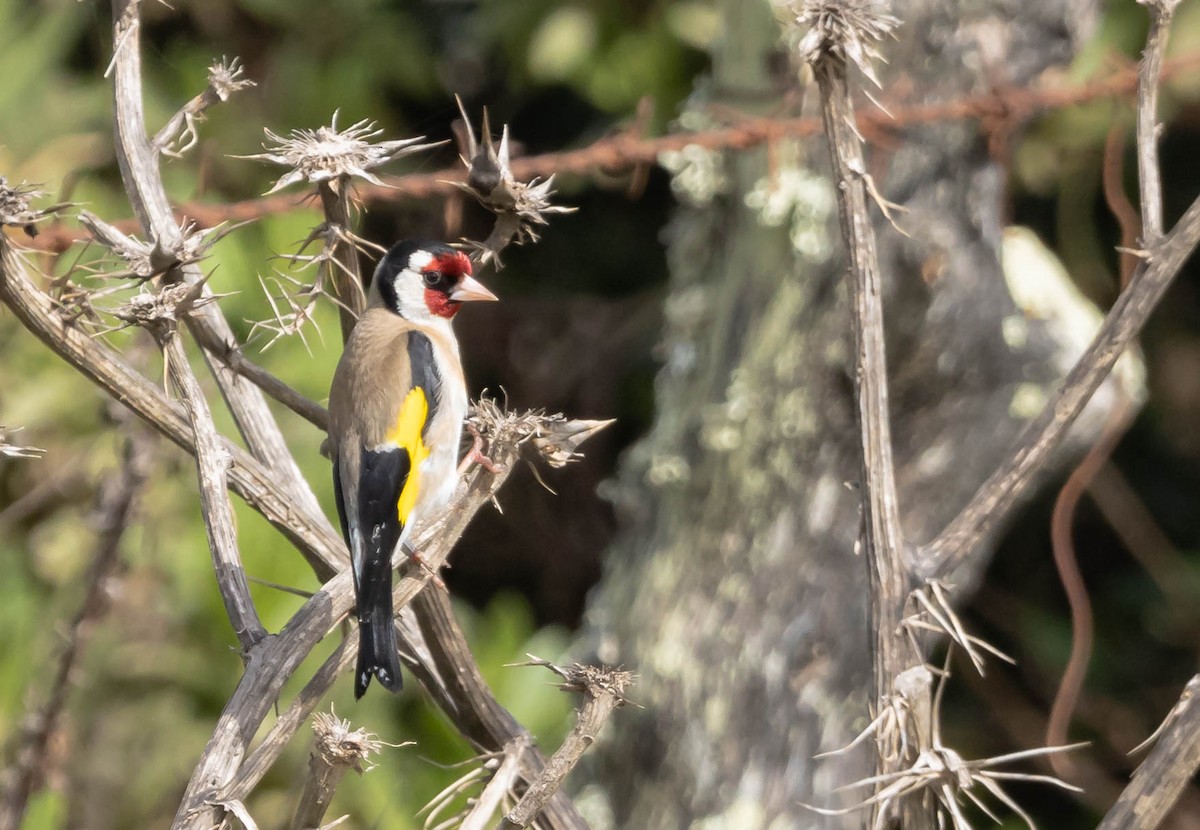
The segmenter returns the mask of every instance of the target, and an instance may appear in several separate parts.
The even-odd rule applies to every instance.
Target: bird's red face
[[[472,277],[472,265],[466,255],[441,242],[405,240],[394,245],[380,262],[373,279],[385,307],[402,317],[415,322],[434,322],[440,319],[450,320],[465,301],[494,301],[498,298]]]
[[[495,296],[472,277],[472,267],[469,259],[460,251],[451,251],[435,253],[430,261],[419,270],[424,284],[424,301],[430,313],[438,317],[449,319],[455,315],[464,301],[481,300],[497,300]]]

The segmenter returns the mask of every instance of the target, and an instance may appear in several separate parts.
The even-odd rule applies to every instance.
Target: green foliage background
[[[713,4],[704,0],[480,0],[476,2],[385,2],[381,0],[175,0],[173,9],[147,1],[145,42],[147,119],[156,126],[203,86],[206,66],[220,54],[240,55],[259,86],[212,110],[193,153],[164,167],[172,198],[217,203],[254,196],[271,186],[272,169],[228,155],[258,152],[264,126],[280,133],[338,121],[376,120],[389,138],[419,134],[448,139],[455,91],[474,106],[487,102],[531,152],[582,145],[630,121],[644,95],[654,102],[652,130],[663,130],[705,66],[704,49],[722,26]],[[124,538],[124,570],[78,675],[64,738],[53,750],[66,767],[32,803],[26,829],[141,827],[168,822],[188,774],[240,672],[234,642],[213,584],[189,460],[163,442],[137,524]],[[27,426],[20,439],[49,450],[41,461],[0,461],[0,512],[39,487],[54,494],[29,515],[0,514],[0,742],[11,743],[30,704],[41,702],[65,626],[79,601],[94,534],[88,520],[95,481],[115,466],[118,450],[102,396],[0,312],[0,423]],[[13,181],[30,180],[111,220],[129,215],[112,156],[109,85],[101,76],[110,54],[108,4],[70,0],[0,0],[0,172]],[[1037,226],[1090,294],[1104,303],[1113,296],[1112,223],[1097,206],[1103,135],[1127,110],[1100,102],[1055,113],[1039,121],[1016,149],[1013,166],[1016,219]],[[654,297],[665,276],[654,223],[632,232],[621,203],[577,180],[563,182],[566,202],[585,205],[587,224],[563,217],[546,234],[557,283],[533,266],[536,253],[519,253],[496,281],[504,296]],[[375,693],[356,705],[345,683],[332,696],[334,709],[394,743],[415,739],[417,747],[384,750],[378,769],[345,781],[330,816],[354,813],[346,827],[399,826],[456,774],[435,766],[467,758],[469,749],[411,686],[399,699]],[[1124,452],[1138,484],[1150,486],[1151,508],[1162,515],[1196,489],[1195,473],[1146,471],[1145,457],[1193,465],[1200,448],[1170,430],[1200,413],[1200,398],[1186,381],[1197,345],[1194,288],[1184,286],[1177,311],[1148,338],[1154,403]],[[527,652],[561,658],[570,635],[563,628],[537,625],[539,614],[523,596],[501,592],[482,607],[461,606],[478,660],[499,698],[550,747],[569,725],[570,702],[534,670],[503,668]],[[319,219],[311,207],[302,206],[242,228],[217,245],[207,263],[227,316],[243,335],[268,312],[255,278],[275,254],[293,250]],[[1200,600],[1194,550],[1200,528],[1194,520],[1167,523],[1185,549],[1180,592],[1148,627],[1162,641],[1148,670],[1163,681],[1168,701],[1179,661],[1195,657],[1195,618],[1180,610]],[[316,582],[301,559],[253,512],[235,502],[248,572],[267,581],[311,590]],[[336,336],[283,341],[257,357],[311,398],[323,400],[339,349]],[[1095,40],[1062,80],[1081,81],[1107,71],[1115,56],[1135,57],[1144,36],[1144,12],[1130,0],[1113,3]],[[1044,605],[1021,605],[1017,616],[1036,674],[1054,676],[1065,659],[1070,634],[1057,599],[1048,595]],[[266,825],[279,825],[289,813],[308,747],[298,740],[251,801],[251,812]],[[283,411],[279,417],[290,446],[331,514],[327,462],[318,454],[321,434]],[[1098,600],[1137,618],[1157,602],[1144,577],[1098,584]],[[267,628],[277,630],[300,603],[297,597],[256,584],[253,592]],[[1193,72],[1173,81],[1163,103],[1171,119],[1192,115],[1200,81]],[[1175,54],[1200,50],[1200,5],[1188,1],[1181,10],[1172,41]],[[1129,683],[1119,666],[1136,644],[1098,654],[1093,674],[1109,694]],[[380,242],[431,219],[407,208],[372,217]],[[1167,197],[1191,198],[1200,179],[1196,164],[1180,162]],[[661,219],[670,207],[663,176],[656,173],[641,209]],[[436,169],[454,160],[449,149],[396,164],[388,172]],[[625,260],[653,263],[639,281],[613,261],[611,236],[626,237]],[[632,424],[650,418],[647,374],[629,394]],[[122,334],[149,372],[160,373],[156,357]],[[326,308],[317,322],[327,336],[336,331],[336,316]],[[47,265],[61,272],[75,260],[70,255]],[[1000,567],[993,580],[1021,579]],[[309,670],[328,654],[328,644],[310,660]],[[1184,156],[1167,145],[1168,164]]]

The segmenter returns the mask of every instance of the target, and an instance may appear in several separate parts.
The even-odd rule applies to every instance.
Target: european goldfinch
[[[384,687],[397,692],[402,684],[393,619],[392,558],[418,522],[437,514],[452,497],[457,481],[458,455],[468,399],[457,343],[450,322],[464,301],[498,299],[471,276],[471,263],[464,254],[438,242],[398,241],[377,265],[368,293],[368,305],[351,334],[335,372],[329,396],[329,443],[338,514],[351,556],[361,642],[355,677],[355,698],[363,696],[373,674]]]

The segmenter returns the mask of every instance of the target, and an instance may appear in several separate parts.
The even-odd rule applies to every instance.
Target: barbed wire
[[[601,172],[613,174],[659,163],[660,155],[693,146],[711,150],[744,150],[785,138],[808,138],[823,131],[820,117],[748,117],[726,127],[648,137],[631,130],[602,138],[583,148],[534,155],[512,160],[512,172],[521,181],[553,175],[583,176]],[[863,135],[878,137],[907,128],[941,122],[977,120],[988,135],[1004,134],[1019,122],[1039,114],[1102,99],[1132,95],[1137,85],[1136,66],[1129,64],[1102,78],[1087,83],[1044,88],[1009,88],[937,102],[884,101],[880,107],[861,111],[856,122]],[[204,229],[225,222],[252,222],[272,214],[306,208],[308,197],[277,194],[221,204],[186,202],[177,206],[176,215]],[[366,203],[409,201],[459,193],[464,174],[460,164],[434,172],[385,177],[382,185],[359,183],[355,192]],[[60,224],[44,227],[30,247],[56,254],[87,238],[85,231]],[[1163,79],[1200,66],[1200,52],[1191,52],[1164,64]],[[118,229],[134,230],[135,220],[114,223]]]

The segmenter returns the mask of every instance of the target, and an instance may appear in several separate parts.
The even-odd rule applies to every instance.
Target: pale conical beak
[[[449,295],[450,299],[457,302],[478,301],[498,301],[499,298],[471,276],[465,276],[457,286]]]

